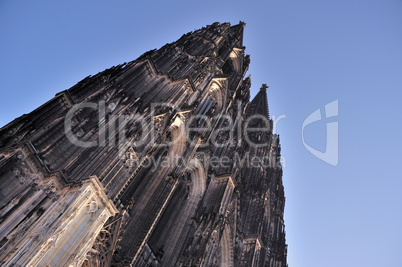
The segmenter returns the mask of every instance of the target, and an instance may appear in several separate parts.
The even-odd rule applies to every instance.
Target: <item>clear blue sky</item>
[[[72,86],[85,77],[121,63],[135,59],[144,52],[176,40],[184,33],[200,28],[215,21],[237,23],[241,20],[246,22],[244,41],[247,53],[251,54],[252,95],[256,94],[261,83],[269,83],[268,95],[271,115],[287,115],[278,124],[277,130],[281,137],[283,155],[286,160],[284,179],[286,197],[285,220],[289,247],[288,260],[290,267],[379,267],[402,267],[402,140],[402,0],[365,0],[312,1],[286,0],[256,1],[121,1],[4,1],[0,3],[0,127],[23,114],[31,111],[53,97],[56,93]],[[312,155],[303,145],[301,136],[303,120],[320,107],[324,119],[305,127],[305,140],[311,147],[325,151],[326,122],[339,122],[339,164],[333,167]],[[339,115],[325,120],[324,105],[338,99]]]

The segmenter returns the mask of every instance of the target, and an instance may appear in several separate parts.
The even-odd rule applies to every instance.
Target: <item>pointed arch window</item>
[[[212,115],[214,114],[216,110],[220,111],[223,105],[222,95],[220,86],[216,83],[214,81],[209,88],[208,92],[205,94],[196,110],[196,114],[204,116],[205,115]]]

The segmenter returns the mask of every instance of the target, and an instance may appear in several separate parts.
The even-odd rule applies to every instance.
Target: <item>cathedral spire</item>
[[[146,53],[136,60],[108,69],[93,76],[89,76],[71,88],[60,93],[39,108],[0,129],[0,266],[172,266],[265,266],[286,267],[286,245],[283,216],[285,200],[282,181],[279,139],[272,135],[273,122],[268,120],[267,87],[265,83],[250,103],[251,77],[243,79],[250,62],[242,42],[244,23],[236,25],[215,23],[184,35],[177,41]],[[197,114],[205,114],[202,125],[197,125]],[[227,128],[234,121],[237,129]]]
[[[255,114],[259,114],[265,116],[269,119],[269,112],[266,89],[270,87],[268,87],[267,84],[262,84],[260,90],[257,94],[249,104],[247,111],[248,116]]]
[[[262,90],[266,91],[266,90],[270,87],[266,85],[268,84],[262,84],[261,88],[259,89]]]

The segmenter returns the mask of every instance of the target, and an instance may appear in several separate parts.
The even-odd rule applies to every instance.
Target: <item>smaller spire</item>
[[[247,108],[247,113],[248,115],[259,114],[265,116],[269,119],[269,113],[267,95],[266,91],[268,87],[266,84],[262,84],[260,90],[257,94],[252,100],[249,104]]]

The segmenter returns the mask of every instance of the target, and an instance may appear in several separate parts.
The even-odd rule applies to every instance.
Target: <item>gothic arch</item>
[[[202,265],[203,266],[211,266],[216,264],[216,255],[217,257],[216,251],[219,250],[218,244],[219,240],[219,232],[218,230],[219,226],[216,226],[216,227],[211,233],[208,241],[205,248],[204,259],[205,259]]]
[[[235,70],[233,59],[229,57],[226,61],[222,68],[222,73],[225,75],[230,75],[228,76],[232,75]]]
[[[233,266],[232,262],[231,253],[231,241],[230,228],[227,224],[223,232],[220,243],[221,251],[220,266],[225,267]]]
[[[206,189],[206,177],[202,163],[197,159],[193,157],[192,161],[191,159],[187,168],[191,173],[192,181],[192,187],[190,192],[190,196],[193,197],[201,197],[205,191]]]
[[[233,71],[237,73],[241,73],[242,69],[242,60],[244,53],[244,49],[234,48],[229,55],[228,62],[230,59],[231,64],[233,68]]]
[[[222,109],[224,102],[224,92],[223,94],[224,88],[221,87],[221,85],[214,81],[213,81],[209,89],[209,94],[213,100],[216,104],[216,111],[219,113]]]
[[[211,82],[203,94],[199,105],[196,111],[197,114],[202,115],[208,114],[212,108],[215,111],[211,112],[218,115],[223,109],[226,102],[226,94],[227,82],[227,78],[213,78]]]
[[[186,134],[185,125],[180,115],[177,115],[173,122],[170,126],[169,129],[171,136],[171,142],[168,154],[169,159],[172,160],[170,165],[172,168],[175,167],[178,161],[183,154],[186,148]]]
[[[192,181],[189,194],[185,204],[180,212],[180,216],[177,216],[174,220],[175,230],[169,233],[167,237],[164,241],[165,246],[165,254],[163,260],[163,266],[173,266],[177,258],[178,254],[173,252],[181,250],[184,244],[185,237],[190,229],[191,218],[194,214],[198,204],[202,198],[205,192],[206,188],[206,177],[204,167],[198,159],[194,158],[189,163],[186,169],[190,172]],[[169,231],[168,229],[165,230]]]

